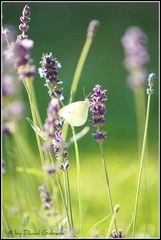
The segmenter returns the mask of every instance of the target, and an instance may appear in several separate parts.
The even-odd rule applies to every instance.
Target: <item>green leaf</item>
[[[89,232],[95,228],[99,226],[105,222],[107,221],[107,219],[111,216],[109,215],[108,215],[96,223],[90,228],[88,232]]]

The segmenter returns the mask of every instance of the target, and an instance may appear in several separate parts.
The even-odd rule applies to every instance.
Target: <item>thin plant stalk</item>
[[[73,220],[72,207],[71,200],[70,187],[69,178],[68,171],[65,171],[65,175],[67,186],[68,201],[69,207],[69,211],[70,213],[71,225],[73,231]]]
[[[112,216],[109,226],[107,235],[107,239],[110,235],[112,226],[115,220],[116,215],[120,207],[119,205],[116,205],[114,210],[114,214]]]
[[[146,100],[145,95],[144,86],[140,85],[142,86],[140,86],[133,88],[134,98],[135,109],[137,125],[138,144],[138,155],[140,156],[142,144],[142,142],[144,131],[144,127],[146,112]],[[145,163],[147,163],[147,159],[148,151],[147,147],[145,145],[145,153],[144,157],[145,161],[144,165],[144,172],[145,180],[144,178],[145,185],[145,189],[147,195],[148,192],[148,180],[146,164]],[[146,226],[146,230],[148,233],[148,225],[147,227],[149,215],[148,213],[151,211],[146,211],[147,207],[150,208],[150,205],[148,197],[146,203],[144,206],[143,206],[145,210],[144,211],[146,215],[145,220]]]
[[[105,158],[102,145],[103,144],[99,143],[99,147],[101,156],[102,157],[103,165],[105,171],[106,185],[109,198],[109,201],[112,214],[113,218],[114,225],[117,233],[118,233],[118,230],[115,218],[115,214],[112,200],[112,196],[110,186],[108,174],[106,161]]]
[[[71,228],[71,225],[68,212],[68,209],[65,196],[61,182],[59,178],[58,174],[56,174],[57,176],[57,180],[59,189],[61,194],[65,209],[68,220],[69,227]]]
[[[151,95],[148,95],[147,109],[146,116],[144,132],[142,147],[140,162],[140,166],[139,171],[137,187],[135,202],[134,213],[134,220],[133,224],[132,237],[134,238],[136,226],[136,221],[138,205],[139,195],[140,191],[141,181],[143,166],[143,161],[145,153],[146,140],[147,136],[148,125],[150,109],[150,103]]]
[[[82,239],[84,234],[83,225],[83,215],[82,200],[81,185],[80,167],[80,164],[79,151],[77,142],[75,138],[75,132],[74,127],[70,127],[72,128],[72,132],[74,140],[74,144],[76,156],[77,170],[77,177],[78,193],[79,208],[79,212],[80,226],[81,237]]]
[[[30,106],[31,111],[34,124],[35,126],[39,125],[37,124],[37,120],[35,112],[35,106],[34,108],[33,103],[31,97],[31,93],[29,84],[31,83],[28,83],[29,79],[25,79],[23,82],[28,95]],[[45,169],[44,166],[45,160],[43,150],[41,144],[40,136],[36,133],[38,132],[35,132],[37,143],[40,155],[41,161],[43,168],[44,169]],[[48,186],[49,184],[47,179],[47,175],[44,174],[45,181]]]
[[[72,84],[71,89],[72,97],[71,95],[70,102],[72,102],[75,96],[77,88],[81,74],[87,57],[89,51],[93,40],[93,38],[89,37],[87,37],[87,38],[84,45],[78,62],[74,75]]]
[[[137,125],[138,143],[138,150],[140,154],[142,142],[143,136],[144,127],[146,111],[146,108],[144,88],[145,87],[141,86],[133,89],[134,99],[135,110],[136,116]]]
[[[83,70],[84,65],[90,49],[93,39],[94,38],[88,37],[87,38],[85,42],[79,59],[76,68],[73,79],[71,87],[71,95],[69,100],[69,104],[70,103],[74,100],[77,89],[81,74]],[[64,133],[64,139],[68,138],[67,137],[69,125],[67,123],[64,128],[63,135]]]

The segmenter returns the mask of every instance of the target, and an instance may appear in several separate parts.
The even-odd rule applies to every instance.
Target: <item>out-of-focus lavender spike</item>
[[[6,73],[6,75],[5,73],[2,77],[2,96],[4,97],[8,97],[14,95],[18,93],[20,89],[20,86],[17,84],[15,84],[14,79],[15,78],[11,75]]]
[[[53,205],[53,200],[50,193],[49,192],[45,186],[41,185],[42,186],[39,186],[40,197],[43,205],[43,207],[46,211],[46,215],[49,216],[53,215],[52,214],[51,209]]]
[[[33,41],[29,39],[24,39],[23,41],[11,43],[9,47],[4,53],[5,57],[7,62],[14,64],[14,68],[18,71],[20,79],[23,80],[26,78],[31,79],[33,79],[36,73],[35,66],[31,63],[33,62],[31,58],[30,59],[29,51],[32,47],[33,49]]]
[[[56,171],[56,167],[53,163],[52,165],[46,166],[45,169],[46,173],[50,175],[55,173]]]
[[[3,123],[2,130],[2,135],[4,136],[8,136],[14,133],[15,131],[15,123],[12,121],[7,122]]]
[[[25,108],[25,104],[23,102],[19,101],[15,101],[7,105],[4,109],[2,115],[3,113],[3,119],[6,121],[17,121],[21,120],[24,116]]]
[[[145,33],[138,27],[135,26],[133,27],[128,28],[121,40],[122,45],[124,49],[125,58],[124,61],[124,66],[129,73],[128,80],[129,85],[132,87],[139,86],[145,83],[146,78],[147,76],[147,72],[145,68],[145,64],[149,62],[150,57],[146,46],[148,42],[148,39]]]

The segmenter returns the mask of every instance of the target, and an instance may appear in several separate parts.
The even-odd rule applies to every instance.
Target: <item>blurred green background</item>
[[[55,55],[62,65],[59,76],[64,85],[64,94],[65,98],[64,102],[67,103],[70,92],[70,88],[75,69],[85,40],[86,32],[90,20],[94,19],[98,19],[101,24],[98,30],[88,56],[79,84],[76,100],[84,100],[83,86],[87,95],[91,92],[93,87],[97,83],[101,84],[107,91],[108,98],[107,105],[107,122],[104,128],[108,134],[107,140],[104,144],[105,152],[107,153],[107,157],[113,195],[115,204],[119,203],[121,207],[118,218],[121,228],[126,228],[130,221],[133,204],[136,188],[136,181],[138,170],[137,147],[137,130],[133,94],[129,88],[126,81],[127,73],[122,64],[124,56],[120,40],[126,30],[130,26],[139,26],[147,35],[149,39],[148,49],[150,56],[150,61],[147,66],[148,73],[153,72],[158,76],[158,3],[58,3],[39,3],[25,2],[21,3],[11,2],[3,2],[3,25],[11,24],[15,26],[18,32],[19,18],[25,4],[29,5],[31,9],[31,20],[30,24],[29,37],[34,40],[34,48],[31,54],[38,69],[42,53],[51,52]],[[87,228],[105,216],[106,200],[104,176],[97,145],[91,138],[92,128],[89,133],[79,142],[79,147],[81,159],[82,186],[84,189],[84,198],[88,200],[87,208],[86,225]],[[150,115],[148,134],[148,154],[149,152],[148,170],[150,175],[149,180],[148,197],[151,205],[150,215],[148,224],[154,228],[153,235],[157,236],[158,209],[157,205],[158,191],[158,120],[158,78],[155,87],[155,93],[152,97]],[[37,76],[34,82],[38,105],[42,119],[44,120],[46,116],[46,110],[49,100],[47,88],[43,86],[44,80]],[[26,122],[19,129],[25,128],[31,149],[35,153],[36,146],[35,135]],[[75,175],[74,147],[69,150],[72,157],[70,171],[73,194],[76,194]],[[143,215],[145,210],[144,201],[148,198],[143,194],[143,201],[139,218],[141,227],[145,223]],[[26,92],[24,91],[23,97],[29,107]],[[30,111],[28,106],[27,115],[30,116]],[[39,161],[38,157],[35,161]]]

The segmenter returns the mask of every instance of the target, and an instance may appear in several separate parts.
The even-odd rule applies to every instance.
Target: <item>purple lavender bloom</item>
[[[118,238],[123,238],[122,231],[120,228],[118,231]]]
[[[29,23],[31,19],[30,16],[31,12],[30,11],[30,7],[27,5],[26,4],[24,8],[23,9],[21,18],[20,16],[21,25],[20,23],[19,28],[22,32],[22,34],[18,36],[17,35],[17,40],[20,41],[24,39],[28,38],[28,36],[26,34],[29,28],[28,23]]]
[[[19,87],[14,81],[14,79],[12,75],[8,74],[4,74],[2,77],[2,95],[3,97],[7,97],[15,94],[19,91]]]
[[[50,175],[56,172],[56,168],[54,164],[51,165],[46,167],[45,166],[45,171]]]
[[[22,15],[20,19],[22,23],[19,27],[22,32],[22,34],[17,37],[17,41],[16,42],[12,42],[9,47],[4,53],[6,60],[7,61],[12,64],[14,64],[14,67],[17,71],[21,80],[28,79],[32,79],[34,78],[36,73],[35,66],[33,65],[33,61],[30,56],[29,51],[29,50],[33,48],[33,46],[34,42],[30,39],[28,39],[28,37],[26,34],[29,28],[27,24],[30,20],[29,15],[30,17],[30,8],[26,5],[23,10]]]
[[[57,129],[58,130],[62,128],[62,122],[59,121],[58,111],[59,105],[57,98],[52,98],[48,106],[47,113],[47,117],[45,121],[44,127],[46,136],[53,138],[54,137],[54,133]]]
[[[96,127],[97,129],[96,133],[93,134],[93,138],[97,141],[101,143],[105,140],[107,136],[105,132],[101,132],[99,129],[105,122],[105,117],[104,115],[106,111],[106,108],[105,103],[107,99],[106,94],[106,90],[103,90],[101,86],[98,83],[93,89],[94,92],[93,93],[91,96],[90,106],[90,110],[92,114],[92,120],[90,121],[92,125]]]
[[[101,143],[103,143],[103,141],[107,138],[107,134],[104,132],[98,132],[93,134],[93,138],[97,141]]]
[[[62,171],[66,171],[67,170],[69,166],[69,162],[67,161],[63,163],[61,163],[60,168]]]
[[[102,88],[101,86],[97,84],[94,88],[93,90],[94,92],[91,96],[91,103],[90,110],[92,114],[92,119],[91,123],[95,126],[101,126],[105,123],[105,119],[104,115],[106,110],[105,101],[107,100],[106,95],[106,90],[102,90]]]
[[[58,69],[62,68],[61,67],[61,65],[52,55],[52,53],[48,54],[43,54],[42,59],[40,62],[41,66],[41,68],[39,68],[39,72],[40,76],[41,77],[45,78],[46,82],[45,86],[47,86],[49,90],[49,94],[51,97],[60,98],[62,99],[62,83],[58,78]]]
[[[124,48],[125,58],[124,62],[124,66],[129,73],[128,80],[129,85],[132,87],[143,85],[145,81],[147,76],[147,71],[146,73],[145,65],[149,60],[150,57],[146,48],[147,42],[148,44],[148,39],[145,33],[138,27],[130,27],[125,33],[121,40],[122,45]]]
[[[62,131],[55,131],[54,134],[53,141],[55,156],[57,159],[58,160],[63,161],[67,159],[68,155],[68,153],[67,148],[62,135]]]
[[[62,123],[63,122],[59,121],[58,110],[59,106],[58,99],[56,98],[52,98],[48,106],[47,113],[47,117],[45,121],[44,127],[45,131],[45,135],[52,140],[55,136],[54,132],[61,130],[62,128]],[[53,149],[53,145],[49,143],[45,142],[43,146],[44,147],[44,151],[52,151]]]
[[[35,66],[31,63],[34,61],[30,58],[29,51],[32,47],[33,49],[33,41],[29,39],[24,39],[24,40],[17,42],[15,42],[11,43],[9,48],[4,52],[6,60],[8,63],[13,64],[14,62],[14,68],[17,69],[20,79],[23,80],[27,77],[27,78],[32,79],[34,78],[36,72],[35,70]]]
[[[116,230],[113,230],[111,235],[113,239],[114,238],[123,238],[122,231],[120,228],[118,231],[118,235],[116,232]]]
[[[9,136],[15,132],[15,125],[13,121],[9,121],[11,122],[7,122],[3,124],[2,129],[2,135],[5,136]]]
[[[42,186],[39,186],[40,197],[43,205],[43,208],[47,211],[46,214],[47,216],[51,216],[52,214],[51,215],[51,210],[53,203],[53,201],[51,195],[48,190],[47,190],[45,186],[41,185]]]
[[[7,121],[14,120],[18,121],[22,119],[24,115],[25,109],[25,104],[23,102],[19,101],[16,101],[12,102],[13,103],[7,105],[3,110],[3,119]]]

